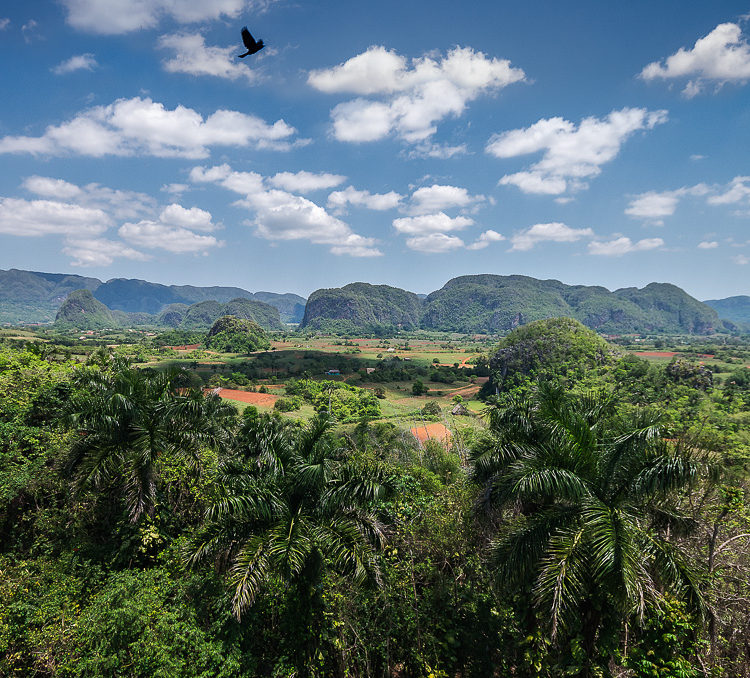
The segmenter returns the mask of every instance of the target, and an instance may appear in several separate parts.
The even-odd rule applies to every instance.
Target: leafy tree
[[[684,600],[690,613],[706,611],[700,578],[680,549],[667,535],[684,534],[693,524],[674,501],[675,493],[690,488],[707,468],[706,462],[680,444],[665,440],[665,428],[655,415],[643,412],[627,417],[618,415],[612,398],[600,395],[571,396],[559,388],[541,385],[530,400],[495,401],[487,410],[491,434],[473,449],[474,474],[485,486],[485,504],[501,511],[504,521],[491,546],[498,585],[508,592],[522,591],[521,601],[532,616],[546,621],[553,640],[568,639],[568,656],[577,662],[582,675],[604,675],[623,623],[631,616],[643,617],[649,604],[658,604],[665,590]]]
[[[72,447],[66,466],[76,491],[116,489],[124,501],[129,519],[136,523],[144,514],[152,515],[157,501],[157,486],[159,470],[170,458],[178,457],[194,466],[198,461],[198,453],[205,445],[214,445],[225,438],[236,416],[234,407],[212,395],[204,396],[201,391],[183,388],[185,374],[176,368],[165,372],[133,369],[124,362],[116,360],[108,371],[87,370],[78,377],[79,390],[71,405],[71,420],[78,432],[78,439]]]
[[[384,543],[383,527],[374,510],[375,504],[385,494],[389,480],[379,468],[359,466],[340,448],[331,433],[331,419],[320,414],[304,428],[292,427],[267,416],[248,420],[242,449],[221,465],[217,479],[217,495],[207,511],[205,527],[194,540],[188,559],[192,565],[208,560],[219,564],[227,573],[233,591],[231,607],[238,618],[251,606],[260,592],[276,578],[295,586],[296,593],[305,604],[310,604],[323,574],[327,568],[349,575],[356,582],[363,582],[369,577],[379,577],[375,549]]]

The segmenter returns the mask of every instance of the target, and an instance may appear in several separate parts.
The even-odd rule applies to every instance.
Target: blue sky
[[[28,0],[0,5],[0,53],[4,95],[0,113],[0,267],[74,273],[102,278],[132,277],[170,284],[222,285],[307,295],[315,289],[366,280],[429,293],[454,276],[475,273],[519,274],[611,288],[672,281],[700,299],[750,293],[750,98],[750,5],[738,3],[548,1],[455,3],[442,0],[370,3],[333,0],[304,3],[278,0]],[[239,60],[243,24],[268,45],[260,54]]]

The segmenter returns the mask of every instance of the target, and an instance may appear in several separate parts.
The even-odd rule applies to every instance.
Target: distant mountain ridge
[[[482,274],[454,278],[422,300],[406,290],[356,283],[339,288],[317,290],[311,294],[301,326],[312,329],[369,330],[378,325],[469,333],[502,332],[536,320],[557,317],[572,317],[592,329],[609,333],[649,332],[709,334],[715,331],[734,328],[720,319],[715,310],[692,297],[678,287],[667,283],[652,283],[641,289],[627,288],[611,291],[599,286],[567,285],[557,280],[544,280],[518,275],[505,276]],[[417,321],[416,302],[422,307]],[[378,313],[372,309],[387,309]]]
[[[237,287],[166,285],[135,279],[114,278],[105,282],[85,276],[35,272],[12,269],[0,272],[0,322],[52,322],[67,296],[75,290],[87,290],[91,297],[76,295],[71,299],[82,307],[77,320],[95,316],[114,323],[186,328],[206,327],[222,315],[230,314],[257,322],[266,329],[280,329],[280,322],[299,322],[302,328],[326,331],[387,331],[391,329],[424,329],[470,333],[503,332],[535,320],[562,316],[571,317],[596,330],[607,333],[650,332],[709,334],[713,331],[747,329],[750,318],[750,297],[744,295],[702,303],[673,284],[657,283],[612,291],[600,286],[568,285],[556,280],[541,280],[527,276],[483,274],[456,277],[429,295],[418,295],[400,288],[359,282],[315,291],[307,301],[298,295],[248,291]],[[103,303],[111,315],[103,315],[101,308],[93,306],[92,300]],[[68,323],[67,310],[62,320]]]
[[[744,295],[739,295],[721,299],[704,301],[705,304],[715,309],[721,317],[736,323],[750,324],[750,296]]]
[[[7,271],[0,270],[0,322],[18,323],[52,322],[65,299],[73,290],[86,289],[91,291],[95,299],[105,304],[110,310],[137,313],[159,314],[172,304],[190,305],[209,300],[226,303],[238,298],[244,298],[270,304],[278,309],[282,322],[301,322],[306,300],[298,295],[288,293],[260,292],[253,293],[238,287],[201,287],[186,285],[165,285],[134,279],[115,278],[104,282],[98,279],[75,275],[47,273],[11,269]]]

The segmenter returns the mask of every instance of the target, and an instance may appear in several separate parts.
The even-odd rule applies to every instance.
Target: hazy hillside
[[[241,288],[216,286],[202,287],[186,285],[166,285],[135,279],[117,278],[104,282],[97,279],[74,275],[35,272],[12,269],[8,271],[0,271],[0,322],[19,323],[52,322],[60,306],[69,293],[78,289],[90,289],[95,298],[106,305],[110,310],[131,313],[161,314],[174,304],[190,305],[209,300],[226,303],[238,298],[244,298],[270,304],[278,309],[282,322],[300,322],[304,312],[305,299],[295,294],[280,294],[272,292],[250,292]]]
[[[729,297],[724,299],[710,300],[705,301],[704,303],[717,311],[720,317],[734,322],[747,324],[750,323],[750,296],[741,295]]]
[[[366,283],[352,283],[340,288],[321,289],[313,293],[308,300],[301,327],[312,329],[347,331],[368,330],[380,327],[393,327],[405,329],[417,329],[420,323],[421,303],[416,294],[397,288],[384,285],[373,285]]]
[[[94,290],[102,284],[99,279],[73,275],[33,272],[15,269],[0,270],[0,322],[12,323],[25,322],[50,322],[54,320],[58,309],[70,292],[77,289],[85,289]]]

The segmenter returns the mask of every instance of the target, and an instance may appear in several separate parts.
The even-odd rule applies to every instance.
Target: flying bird
[[[248,51],[244,54],[238,55],[239,58],[243,58],[249,55],[254,54],[264,48],[264,44],[262,39],[257,41],[252,36],[247,27],[243,27],[241,33],[243,42]]]

